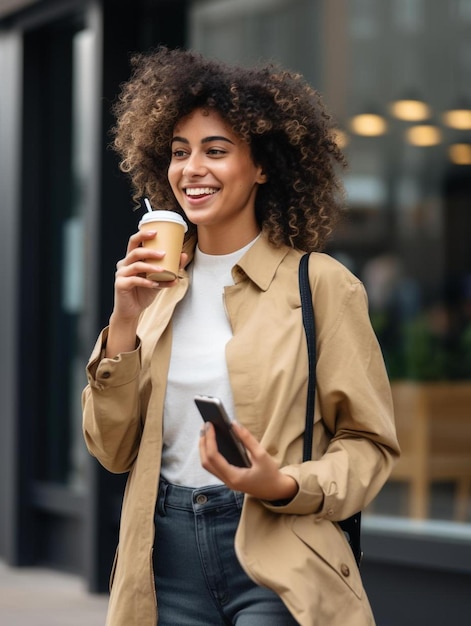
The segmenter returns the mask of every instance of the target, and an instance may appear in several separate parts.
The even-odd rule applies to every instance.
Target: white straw
[[[152,212],[152,207],[148,199],[149,198],[144,198],[144,202],[146,206],[148,212]]]

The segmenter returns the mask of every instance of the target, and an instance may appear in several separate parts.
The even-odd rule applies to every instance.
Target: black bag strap
[[[314,423],[315,399],[316,389],[316,376],[315,372],[316,364],[316,336],[314,312],[312,302],[312,295],[309,280],[309,254],[305,254],[301,259],[299,267],[299,285],[301,301],[303,321],[307,343],[309,372],[308,383],[308,389],[306,407],[306,419],[303,452],[303,461],[307,461],[311,459],[312,455],[313,429]]]
[[[299,286],[304,330],[306,335],[308,355],[308,389],[306,407],[306,417],[303,447],[303,461],[311,461],[312,455],[316,385],[316,338],[315,319],[309,277],[309,254],[305,254],[301,258],[299,266]],[[340,526],[346,535],[358,566],[360,566],[363,554],[361,548],[361,511],[340,522]]]

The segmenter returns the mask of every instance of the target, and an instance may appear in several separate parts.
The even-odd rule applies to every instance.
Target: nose
[[[204,163],[204,156],[199,153],[191,153],[185,161],[183,172],[187,177],[198,176],[202,176],[208,171]]]

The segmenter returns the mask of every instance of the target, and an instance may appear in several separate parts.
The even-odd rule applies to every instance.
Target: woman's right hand
[[[179,280],[157,282],[146,278],[146,273],[158,271],[158,261],[164,258],[165,252],[143,247],[143,242],[155,238],[156,231],[139,231],[130,237],[125,257],[117,263],[117,270],[115,275],[114,298],[114,306],[110,321],[106,351],[106,356],[114,356],[121,352],[135,350],[137,324],[141,313],[153,302],[159,290],[175,286]],[[187,255],[182,253],[181,262],[182,267],[186,262]]]
[[[143,242],[154,239],[156,231],[143,232],[139,231],[130,237],[125,257],[117,263],[117,270],[115,275],[114,304],[113,317],[128,320],[137,319],[145,308],[153,302],[159,289],[165,286],[172,286],[177,282],[159,283],[146,278],[146,273],[156,271],[156,266],[166,253],[142,246]]]

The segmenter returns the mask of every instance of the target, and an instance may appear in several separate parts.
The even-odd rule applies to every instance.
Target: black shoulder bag
[[[303,451],[303,461],[311,461],[312,453],[316,383],[316,332],[311,290],[309,280],[309,254],[305,254],[301,259],[299,267],[299,285],[302,309],[303,321],[307,342],[309,370],[308,389],[306,408],[306,420]],[[361,540],[361,511],[346,519],[338,522],[347,538],[359,568],[362,559]]]

